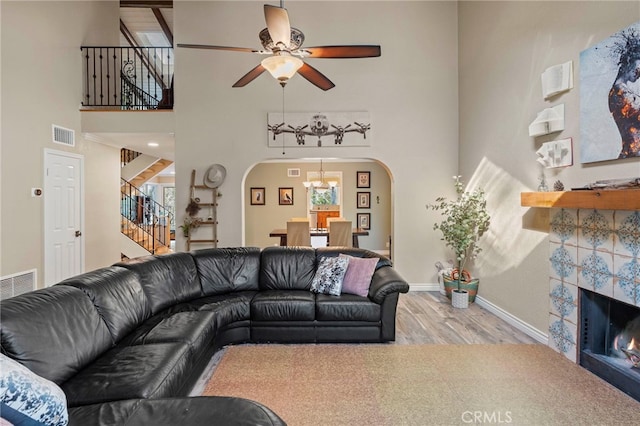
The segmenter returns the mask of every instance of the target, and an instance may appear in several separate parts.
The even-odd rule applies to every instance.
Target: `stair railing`
[[[131,162],[136,158],[141,155],[142,155],[142,153],[125,148],[121,148],[120,152],[121,162],[121,167],[125,166]]]
[[[135,186],[126,180],[121,178],[121,215],[123,219],[121,229],[122,233],[127,236],[152,254],[156,254],[157,250],[161,247],[169,247],[170,243],[170,226],[172,219],[172,215],[169,209],[154,200]]]
[[[111,109],[116,108],[124,110],[140,110],[166,108],[173,108],[173,72],[174,62],[173,47],[129,47],[81,46],[83,65],[83,93],[82,106],[88,108],[107,107]]]

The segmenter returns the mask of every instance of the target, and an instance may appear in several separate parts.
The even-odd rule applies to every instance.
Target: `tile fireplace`
[[[603,362],[597,374],[616,385],[614,378],[621,370],[631,375],[624,374],[623,383],[630,377],[635,388],[640,390],[640,368],[634,367],[621,349],[612,349],[616,336],[620,345],[624,328],[636,318],[640,317],[640,211],[554,208],[551,212],[549,241],[550,247],[549,346],[573,361],[579,363],[587,368]],[[640,399],[640,395],[637,389],[634,398]],[[593,317],[582,317],[589,312]]]

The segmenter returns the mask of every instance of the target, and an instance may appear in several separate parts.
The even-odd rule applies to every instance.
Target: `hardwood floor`
[[[450,301],[438,292],[410,292],[400,295],[396,314],[396,337],[395,344],[491,344],[514,343],[540,343],[474,303],[469,305],[469,309],[457,309],[452,307]]]

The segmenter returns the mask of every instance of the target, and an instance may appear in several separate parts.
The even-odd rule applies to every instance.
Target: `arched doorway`
[[[288,160],[266,160],[255,165],[247,172],[244,182],[244,246],[266,247],[280,244],[278,238],[268,236],[272,230],[285,228],[288,220],[297,217],[310,217],[312,207],[310,190],[304,183],[318,175],[321,167],[319,158]],[[334,159],[322,158],[322,167],[326,183],[331,179],[336,186],[332,196],[337,205],[331,207],[339,210],[341,216],[355,224],[369,224],[369,235],[359,237],[360,247],[390,255],[392,236],[392,179],[387,167],[376,160],[368,159]],[[283,189],[291,198],[291,202],[284,202],[280,199]],[[359,181],[359,176],[365,176],[367,180]],[[259,200],[251,197],[259,194]]]

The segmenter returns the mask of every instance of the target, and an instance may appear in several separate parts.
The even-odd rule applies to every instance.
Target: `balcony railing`
[[[134,110],[163,109],[173,109],[173,71],[174,63],[173,48],[167,47],[101,47],[81,46],[83,65],[83,99],[81,103],[84,108]]]

